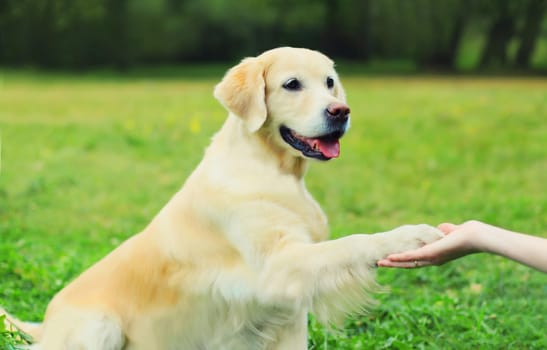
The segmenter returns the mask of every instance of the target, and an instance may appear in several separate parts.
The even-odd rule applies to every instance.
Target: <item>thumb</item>
[[[438,225],[438,229],[442,231],[444,234],[448,234],[457,229],[458,227],[459,226],[451,223],[442,223]]]

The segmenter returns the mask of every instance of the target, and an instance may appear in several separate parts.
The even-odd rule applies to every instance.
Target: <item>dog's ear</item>
[[[231,112],[244,120],[247,127],[250,132],[255,132],[263,125],[267,117],[267,111],[265,97],[264,67],[258,58],[246,58],[239,64],[228,71],[223,79],[215,88],[214,95],[221,104]]]

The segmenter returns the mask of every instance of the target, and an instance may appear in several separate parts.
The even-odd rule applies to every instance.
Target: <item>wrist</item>
[[[497,254],[504,253],[499,251],[505,245],[504,242],[507,243],[511,240],[510,234],[508,235],[509,231],[500,228],[492,225],[484,224],[484,226],[477,229],[476,232],[476,247],[477,251],[490,253]]]
[[[498,237],[498,228],[490,225],[479,222],[476,222],[473,228],[467,231],[467,240],[469,243],[469,249],[473,252],[484,252],[493,253],[492,249],[496,246],[496,241],[501,237]]]

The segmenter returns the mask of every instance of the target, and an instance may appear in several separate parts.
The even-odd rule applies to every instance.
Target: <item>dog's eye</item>
[[[301,90],[302,88],[302,86],[299,80],[295,78],[291,78],[283,84],[283,88],[288,89],[286,90],[294,91]]]
[[[334,84],[334,82],[333,78],[329,77],[327,77],[326,82],[327,86],[329,89],[333,88]]]

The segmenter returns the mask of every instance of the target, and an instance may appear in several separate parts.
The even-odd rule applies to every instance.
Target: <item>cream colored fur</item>
[[[313,312],[323,322],[339,322],[346,314],[360,311],[369,301],[369,290],[375,286],[373,269],[377,260],[391,253],[412,249],[439,238],[440,232],[428,225],[404,226],[388,232],[368,235],[357,234],[334,240],[326,241],[329,231],[325,215],[306,189],[303,181],[308,159],[281,139],[278,127],[285,125],[305,136],[320,135],[325,128],[325,108],[333,102],[345,103],[345,96],[331,60],[317,52],[305,49],[279,48],[246,60],[230,70],[215,89],[215,96],[229,111],[228,119],[213,139],[202,161],[182,187],[142,232],[134,236],[86,271],[57,294],[48,306],[43,326],[32,329],[14,319],[17,326],[37,337],[33,349],[54,350],[110,350],[197,349],[208,350],[307,349],[307,314]],[[291,77],[298,77],[303,83],[302,91],[288,91],[281,86]],[[326,76],[334,78],[334,87],[329,89],[325,85]]]

